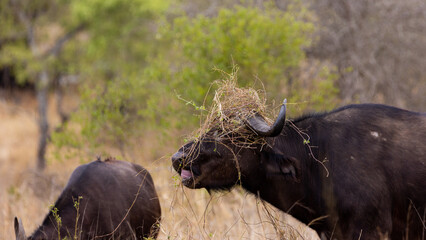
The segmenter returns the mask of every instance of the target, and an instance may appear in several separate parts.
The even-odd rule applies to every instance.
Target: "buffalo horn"
[[[277,118],[271,127],[265,121],[261,115],[257,113],[253,116],[248,119],[247,120],[247,125],[258,135],[264,137],[274,137],[280,134],[283,127],[284,127],[286,114],[286,105],[287,101],[285,98],[284,100],[280,110]]]

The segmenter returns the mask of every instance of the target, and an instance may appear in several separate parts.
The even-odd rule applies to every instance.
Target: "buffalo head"
[[[181,147],[172,157],[172,163],[174,168],[181,176],[183,185],[189,188],[224,189],[228,189],[239,183],[244,184],[244,179],[251,178],[250,174],[257,172],[262,160],[261,151],[263,144],[246,144],[249,142],[255,142],[254,139],[261,137],[274,137],[280,134],[285,123],[286,101],[285,99],[275,122],[270,127],[260,114],[255,114],[244,121],[246,127],[252,131],[251,139],[239,136],[238,133],[225,133],[219,128],[214,128],[207,132],[197,139],[190,142]]]

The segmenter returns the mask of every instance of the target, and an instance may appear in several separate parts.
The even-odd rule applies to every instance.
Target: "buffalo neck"
[[[244,188],[281,210],[288,213],[299,220],[307,224],[314,219],[324,214],[324,209],[321,197],[321,164],[316,161],[321,161],[322,155],[322,148],[320,140],[315,138],[318,127],[311,117],[304,117],[303,119],[287,122],[283,130],[279,136],[267,139],[268,143],[268,147],[264,148],[258,153],[260,161],[258,168],[253,170],[257,178],[246,179],[243,183]],[[276,159],[264,158],[271,152],[284,158],[294,159],[298,175],[297,181],[289,179],[284,176],[268,176],[265,165],[270,161],[276,161]]]
[[[75,226],[76,214],[76,210],[73,206],[75,205],[72,200],[72,196],[65,194],[65,190],[61,195],[61,196],[56,202],[52,210],[49,211],[42,224],[32,235],[30,239],[45,239],[47,236],[47,239],[54,238],[58,237],[58,231],[57,233],[58,223],[58,219],[54,216],[53,211],[59,210],[57,213],[60,220],[62,226],[68,226],[68,228],[60,227],[60,234],[61,238],[69,237],[70,234],[74,235],[74,229],[70,227]],[[65,208],[58,206],[66,206]]]

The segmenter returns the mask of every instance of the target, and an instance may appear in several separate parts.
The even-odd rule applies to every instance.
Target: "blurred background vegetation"
[[[149,170],[153,177],[162,207],[161,239],[319,239],[307,228],[290,222],[289,217],[238,188],[231,192],[210,194],[201,190],[195,191],[182,187],[176,172],[171,169],[170,157],[193,131],[199,127],[200,119],[209,107],[216,86],[214,82],[238,67],[239,86],[249,86],[265,92],[272,119],[282,100],[287,97],[289,118],[311,111],[325,111],[350,103],[382,103],[417,111],[426,112],[426,2],[422,0],[269,0],[216,0],[212,1],[178,0],[0,0],[0,239],[14,239],[13,217],[21,217],[29,233],[41,223],[51,204],[56,200],[73,169],[81,163],[96,159],[96,155],[111,156],[140,164]]]
[[[222,72],[230,72],[237,65],[240,85],[264,89],[271,108],[275,109],[283,98],[288,98],[290,115],[294,117],[306,111],[324,111],[348,103],[383,103],[418,111],[425,111],[426,95],[426,5],[423,0],[334,1],[330,0],[279,0],[273,1],[251,0],[222,0],[212,1],[176,0],[0,0],[0,101],[16,98],[16,92],[26,89],[34,92],[38,105],[38,123],[40,135],[36,165],[40,171],[46,167],[46,146],[53,146],[57,151],[56,158],[64,158],[63,152],[93,156],[100,153],[108,154],[111,147],[118,149],[122,158],[132,158],[128,151],[147,141],[152,141],[158,144],[151,155],[155,158],[167,155],[164,145],[177,147],[184,140],[183,133],[188,133],[197,127],[204,107],[209,105],[214,87],[213,82],[223,77]],[[50,95],[56,96],[57,113],[61,116],[61,124],[52,127],[46,113]],[[63,102],[67,95],[77,96],[77,104],[70,108]]]

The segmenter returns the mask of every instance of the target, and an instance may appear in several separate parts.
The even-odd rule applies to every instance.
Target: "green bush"
[[[319,76],[310,84],[312,89],[318,88],[327,92],[318,91],[310,97],[303,84],[295,84],[289,81],[289,76],[293,76],[297,83],[298,74],[302,71],[301,64],[306,61],[303,49],[310,46],[314,29],[311,13],[296,1],[284,12],[274,7],[272,3],[267,5],[265,9],[237,6],[232,9],[221,9],[215,17],[198,16],[194,18],[181,16],[168,21],[161,18],[157,21],[158,31],[150,38],[145,38],[146,42],[131,41],[127,38],[121,39],[122,30],[118,37],[93,37],[92,47],[97,46],[95,54],[89,57],[84,68],[87,80],[82,89],[82,102],[81,107],[74,117],[81,126],[81,136],[94,147],[97,143],[109,142],[116,144],[129,143],[132,137],[139,137],[149,130],[160,130],[164,133],[184,127],[191,129],[199,122],[198,116],[203,106],[210,103],[207,93],[214,90],[213,82],[222,77],[223,72],[231,72],[236,65],[239,69],[238,76],[240,86],[253,85],[259,89],[264,86],[269,99],[281,102],[283,98],[321,101],[328,104],[326,98],[334,99],[337,93],[331,71],[322,71],[324,76]],[[199,107],[187,107],[188,104]],[[188,99],[186,103],[180,99]]]

